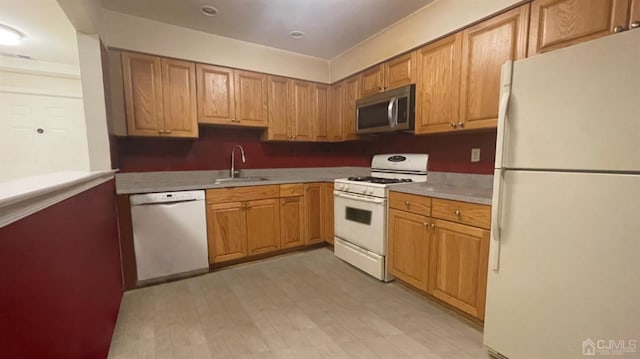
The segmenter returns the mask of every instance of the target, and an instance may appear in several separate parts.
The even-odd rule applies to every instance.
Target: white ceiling
[[[36,60],[69,64],[78,64],[78,54],[76,32],[55,0],[0,0],[0,23],[17,29],[26,35],[19,46],[0,46],[0,52],[15,55],[24,55],[29,56]]]
[[[103,6],[108,9],[119,12],[245,41],[327,59],[331,59],[401,19],[435,0],[103,0]],[[213,5],[220,13],[212,18],[200,14],[201,5]],[[293,30],[304,31],[303,39],[293,39],[288,33]]]

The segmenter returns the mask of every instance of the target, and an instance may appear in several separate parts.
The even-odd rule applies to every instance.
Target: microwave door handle
[[[394,126],[391,127],[399,126],[398,125],[398,111],[399,105],[398,107],[399,101],[399,99],[398,98],[394,98]]]
[[[397,123],[397,118],[394,122],[394,104],[398,98],[394,97],[389,100],[389,101],[387,109],[388,111],[387,116],[388,114],[388,121],[391,128],[394,128]]]

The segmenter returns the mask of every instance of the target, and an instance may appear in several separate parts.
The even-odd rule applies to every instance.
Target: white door
[[[489,267],[484,336],[485,344],[509,358],[535,358],[560,359],[583,358],[582,341],[625,341],[628,349],[631,339],[640,340],[640,198],[640,175],[626,175],[544,172],[506,171],[504,175],[499,224],[499,237],[492,237]],[[500,264],[498,271],[491,270],[495,263],[498,243]],[[621,357],[640,357],[640,344],[634,353],[629,353]]]
[[[524,169],[542,169],[640,171],[640,93],[638,89],[640,75],[640,31],[630,31],[514,62],[509,103],[506,121],[504,158],[501,167]]]
[[[83,104],[82,98],[73,98],[7,93],[0,93],[0,180],[49,173],[66,170],[88,170],[89,164]]]
[[[334,230],[335,236],[380,255],[386,254],[386,200],[381,198],[372,197],[336,191],[334,191]]]

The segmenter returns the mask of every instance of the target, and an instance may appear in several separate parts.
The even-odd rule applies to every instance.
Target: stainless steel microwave
[[[374,133],[410,130],[414,130],[415,112],[415,84],[409,85],[376,94],[360,99],[356,101],[356,132],[359,134],[369,134]]]

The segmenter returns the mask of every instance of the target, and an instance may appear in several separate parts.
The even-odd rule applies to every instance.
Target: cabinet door
[[[356,100],[360,97],[359,92],[360,88],[359,83],[359,76],[355,76],[344,81],[343,109],[343,140],[353,140],[357,139],[356,128]]]
[[[289,84],[290,80],[280,77],[268,76],[268,128],[266,132],[266,140],[286,141],[290,139],[290,131],[289,127],[290,119],[290,108],[289,103],[290,99]]]
[[[331,86],[330,91],[330,107],[329,116],[327,124],[327,133],[329,141],[342,141],[343,121],[344,113],[343,106],[344,84],[345,83],[341,82]]]
[[[418,70],[415,134],[442,132],[455,130],[456,125],[459,120],[459,106],[460,65],[462,45],[462,33],[457,33],[417,50],[418,56]]]
[[[325,241],[333,245],[334,241],[334,202],[333,191],[334,187],[333,183],[326,183],[322,185],[321,192],[322,201],[321,206],[322,216],[321,214],[322,226],[321,231],[323,235]]]
[[[427,290],[429,262],[430,240],[430,226],[429,219],[426,217],[394,209],[390,209],[388,222],[389,226],[388,239],[388,252],[389,270],[391,274],[423,291]]]
[[[252,72],[235,70],[235,90],[236,112],[237,124],[242,125],[256,127],[268,127],[267,101],[268,97],[267,92],[267,75]]]
[[[222,124],[229,125],[235,123],[234,82],[234,75],[232,69],[202,64],[196,64],[197,80],[198,108],[198,122],[206,124]]]
[[[531,20],[529,38],[529,56],[572,45],[611,34],[616,26],[626,28],[629,0],[536,0],[531,3]]]
[[[304,228],[303,223],[304,219],[303,196],[296,197],[280,198],[281,206],[280,216],[281,236],[281,249],[301,246],[304,245]]]
[[[162,59],[162,70],[164,121],[165,135],[172,137],[185,137],[198,138],[198,123],[196,97],[196,86],[195,63],[168,59]]]
[[[252,255],[274,251],[280,248],[280,207],[277,199],[267,199],[247,202],[246,207],[247,229],[247,237],[248,255]]]
[[[157,57],[126,52],[121,52],[124,87],[125,104],[127,124],[127,133],[131,136],[162,136],[164,132],[164,117],[163,108],[161,58]]]
[[[360,97],[365,97],[377,93],[384,91],[384,63],[376,66],[361,73],[360,84]]]
[[[216,263],[246,257],[247,253],[246,210],[244,202],[233,202],[231,203],[225,203],[208,205],[207,214],[208,238],[209,262]]]
[[[315,83],[313,91],[313,115],[312,126],[313,124],[312,132],[314,141],[328,141],[329,101],[329,86]]]
[[[416,56],[416,50],[388,61],[384,63],[384,89],[387,90],[411,84],[416,82],[417,75],[416,74],[417,67]]]
[[[322,229],[321,220],[322,222],[321,213],[321,183],[313,183],[311,184],[305,184],[304,204],[305,210],[305,245],[319,243],[323,241]]]
[[[313,105],[313,83],[306,81],[292,80],[290,83],[291,105],[291,132],[293,137],[292,139],[296,141],[311,141],[313,137],[312,133]]]
[[[636,29],[640,28],[640,0],[631,0],[630,8],[629,25],[630,29]]]
[[[484,317],[489,239],[490,232],[482,229],[440,220],[433,220],[435,225],[432,237],[430,276],[428,291],[432,295],[453,306],[477,318],[482,320]]]
[[[520,7],[489,19],[463,31],[462,60],[462,73],[460,102],[460,110],[461,124],[457,127],[466,129],[493,128],[497,126],[500,78],[502,65],[508,60],[520,59],[526,57],[527,32],[529,4]]]

